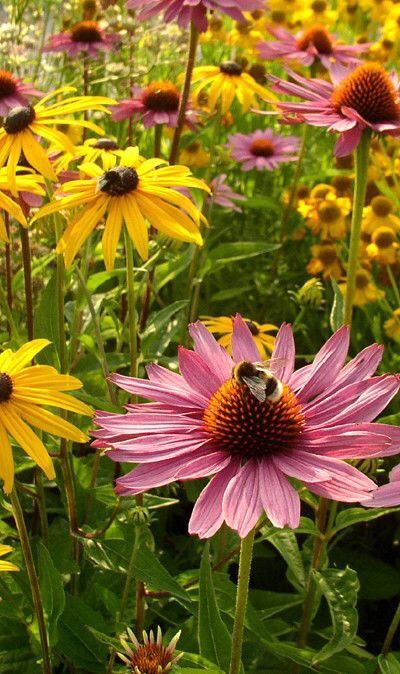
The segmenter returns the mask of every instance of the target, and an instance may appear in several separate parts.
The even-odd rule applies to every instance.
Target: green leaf
[[[27,628],[22,622],[18,622],[13,620],[9,618],[0,621],[0,674],[38,674],[42,673],[42,669],[37,661],[38,657],[33,653]]]
[[[41,364],[52,365],[59,366],[58,357],[60,350],[60,340],[58,310],[57,279],[57,271],[55,270],[49,280],[45,288],[41,293],[41,298],[38,306],[35,310],[34,317],[34,338],[45,338],[50,340],[53,344],[54,348],[47,348],[40,352],[36,357],[36,361]],[[53,352],[55,347],[57,354]]]
[[[208,260],[211,264],[209,269],[209,273],[214,272],[228,264],[242,260],[251,258],[276,250],[280,246],[277,244],[269,244],[264,241],[238,241],[221,244],[208,252]]]
[[[209,542],[204,547],[200,569],[199,602],[198,634],[199,640],[200,654],[215,663],[225,671],[228,671],[229,665],[231,646],[231,638],[228,630],[220,615],[215,593],[209,557]]]
[[[344,650],[353,640],[357,632],[358,618],[356,607],[359,584],[357,573],[348,567],[344,569],[327,569],[314,572],[314,579],[328,604],[332,621],[333,634],[328,643],[318,652],[313,661],[314,663],[326,660],[336,653]]]
[[[400,507],[396,508],[378,508],[369,510],[364,508],[347,508],[338,514],[336,519],[335,526],[332,531],[332,536],[341,530],[358,523],[371,521],[390,513],[393,513],[400,510]]]
[[[142,350],[145,355],[151,354],[162,355],[164,349],[160,349],[160,343],[165,344],[166,336],[171,332],[171,339],[173,336],[171,322],[172,318],[186,307],[189,302],[186,300],[182,300],[171,303],[163,309],[151,315],[148,320],[146,328],[143,333],[141,343]]]
[[[342,293],[338,285],[335,280],[331,276],[331,282],[334,295],[333,302],[330,315],[330,325],[333,332],[337,330],[343,325],[344,321],[344,298]]]
[[[112,649],[116,651],[122,648],[121,643],[119,640],[112,637],[89,626],[88,628],[91,633],[99,642],[104,644],[108,646]]]
[[[134,573],[136,578],[144,582],[157,591],[168,591],[187,608],[193,610],[191,599],[189,595],[171,575],[161,563],[153,552],[147,546],[142,546],[138,551],[135,564]]]
[[[105,645],[99,643],[98,639],[91,633],[89,627],[104,633],[106,633],[106,627],[100,615],[79,598],[66,595],[66,602],[65,609],[59,624],[59,638],[58,647],[67,659],[77,667],[96,674],[104,674],[104,663],[108,650]]]
[[[400,674],[400,663],[393,653],[389,653],[387,656],[381,655],[378,658],[378,663],[382,674]]]
[[[297,589],[301,590],[305,587],[306,581],[306,575],[302,557],[298,544],[296,536],[292,531],[286,530],[281,530],[268,536],[268,539],[279,552],[287,564],[290,571],[290,580]]]
[[[40,587],[43,605],[47,621],[47,626],[50,645],[56,645],[58,638],[58,622],[64,610],[65,604],[65,595],[62,577],[60,573],[54,565],[49,552],[43,544],[39,542],[38,551],[38,563]]]
[[[251,197],[244,202],[244,206],[248,208],[255,209],[267,209],[276,213],[279,213],[280,209],[279,201],[268,197],[264,195],[256,195]]]

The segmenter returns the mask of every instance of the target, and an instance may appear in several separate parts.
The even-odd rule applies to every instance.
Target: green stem
[[[43,660],[42,665],[42,670],[43,674],[52,674],[47,633],[46,628],[38,578],[34,564],[32,552],[26,527],[22,509],[15,486],[10,495],[13,513],[21,544],[24,559],[31,589],[34,608],[37,620]]]
[[[184,82],[180,102],[177,123],[172,143],[169,161],[170,165],[176,163],[179,150],[180,139],[181,137],[185,121],[185,115],[189,98],[192,75],[194,66],[197,47],[199,34],[197,29],[192,21],[190,28],[190,33],[188,55]]]
[[[6,211],[4,211],[4,220],[7,236],[10,242],[5,244],[5,257],[6,279],[7,301],[10,312],[12,311],[13,301],[12,274],[11,238],[11,232],[9,220],[9,213]]]
[[[27,323],[28,340],[33,340],[33,300],[32,281],[31,260],[31,256],[29,238],[28,230],[21,225],[19,225],[24,273],[25,297],[26,301]]]
[[[161,124],[157,124],[155,125],[154,134],[154,157],[157,158],[161,157],[161,145],[163,129],[163,125]]]
[[[126,228],[124,230],[125,242],[127,277],[127,289],[128,311],[129,333],[130,368],[130,376],[137,376],[137,327],[136,304],[134,268],[133,249],[132,242]]]
[[[39,514],[41,530],[44,545],[47,547],[48,543],[48,521],[47,516],[45,495],[43,483],[43,475],[42,470],[36,466],[34,474],[35,483],[37,495],[37,499],[36,501]]]
[[[400,307],[400,294],[398,286],[392,269],[389,263],[386,267],[387,273],[392,286],[392,287],[395,297],[397,303],[397,307]]]
[[[394,637],[399,627],[400,621],[400,602],[388,629],[384,642],[381,653],[384,657],[388,654]],[[377,674],[380,670],[379,664],[374,672]]]
[[[238,583],[237,587],[235,617],[233,630],[231,656],[229,674],[239,674],[241,666],[241,658],[245,617],[247,604],[249,583],[252,559],[255,530],[253,529],[241,542]]]
[[[3,289],[0,284],[0,305],[4,312],[9,327],[10,335],[12,338],[18,341],[19,337],[16,325],[5,293]]]
[[[369,152],[371,137],[371,133],[370,129],[365,129],[362,135],[358,146],[356,150],[355,163],[355,180],[351,229],[347,275],[344,315],[344,323],[351,326],[355,291],[356,275],[358,264],[359,250],[361,231],[362,215],[365,202],[367,183]]]

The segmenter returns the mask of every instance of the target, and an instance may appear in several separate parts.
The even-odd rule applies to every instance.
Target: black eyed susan
[[[58,174],[62,171],[68,170],[71,163],[79,161],[90,162],[100,162],[105,170],[113,167],[115,161],[111,155],[120,156],[124,153],[119,148],[118,144],[114,139],[106,137],[100,138],[92,138],[88,139],[82,144],[75,145],[73,153],[64,151],[62,147],[53,146],[48,149],[50,155],[54,152],[53,166],[56,173]]]
[[[31,360],[51,342],[45,339],[38,339],[26,343],[15,352],[8,348],[0,356],[0,477],[4,483],[4,491],[9,494],[13,488],[14,474],[14,464],[9,436],[42,468],[48,478],[53,479],[55,475],[52,461],[42,441],[32,430],[31,425],[48,433],[78,442],[84,442],[88,440],[87,436],[75,426],[41,406],[56,407],[83,415],[92,416],[92,409],[85,404],[64,392],[78,389],[82,386],[81,382],[73,376],[59,374],[53,367],[45,365],[30,365]]]
[[[74,152],[73,145],[67,136],[56,128],[61,125],[86,127],[101,135],[105,132],[101,128],[89,121],[74,118],[69,115],[89,110],[108,112],[107,105],[115,103],[111,98],[96,96],[69,96],[49,105],[49,100],[76,91],[71,87],[65,87],[54,91],[44,97],[35,105],[18,106],[11,109],[3,119],[3,123],[0,129],[0,167],[7,163],[9,186],[11,192],[16,193],[15,177],[17,165],[22,153],[31,166],[49,180],[57,180],[57,177],[44,149],[37,140],[38,136],[50,143],[55,144],[69,152]]]
[[[188,167],[177,165],[169,166],[166,161],[158,158],[142,160],[137,147],[129,147],[123,153],[118,164],[115,156],[113,168],[106,171],[93,163],[83,164],[80,168],[89,178],[84,180],[76,180],[63,184],[56,194],[60,198],[40,209],[32,221],[54,212],[85,205],[69,223],[59,243],[57,251],[64,254],[66,267],[70,265],[83,243],[106,214],[106,220],[102,242],[106,270],[113,270],[117,247],[123,222],[141,258],[146,260],[148,256],[148,223],[161,232],[172,238],[201,245],[203,241],[198,227],[203,216],[191,200],[175,188],[197,188],[210,191],[204,182],[193,177]]]
[[[17,220],[22,226],[27,226],[27,222],[20,205],[7,194],[9,187],[6,168],[0,168],[0,208]],[[42,176],[28,172],[21,167],[17,167],[17,172],[15,177],[16,193],[26,193],[44,196],[45,192],[42,186],[44,182],[44,178]],[[4,221],[0,215],[0,241],[4,242],[8,242],[8,237]]]
[[[6,560],[0,559],[0,572],[19,571],[19,568],[14,564]],[[13,549],[11,546],[0,544],[0,558],[9,553],[13,551]]]
[[[277,100],[275,95],[257,83],[252,76],[245,72],[242,66],[238,63],[234,61],[226,61],[217,66],[201,66],[194,69],[193,74],[192,81],[195,86],[193,92],[193,98],[196,100],[203,90],[208,88],[208,106],[211,111],[215,110],[219,101],[222,114],[227,113],[230,109],[235,97],[236,97],[242,107],[243,111],[247,111],[251,107],[257,107],[257,97],[267,101]]]
[[[244,319],[253,337],[253,339],[263,358],[265,359],[269,357],[274,349],[275,341],[275,336],[269,333],[278,332],[278,327],[270,323],[260,324],[254,320]],[[221,335],[217,342],[222,345],[231,355],[232,351],[232,339],[234,324],[234,318],[225,316],[217,317],[207,317],[201,319],[203,323],[211,333]]]

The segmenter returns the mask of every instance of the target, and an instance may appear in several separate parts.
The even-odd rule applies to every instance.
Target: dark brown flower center
[[[13,383],[11,377],[6,373],[0,372],[0,403],[7,402],[10,398],[12,394],[13,388]]]
[[[192,141],[194,142],[188,144],[184,149],[184,150],[190,154],[195,154],[199,151],[200,147],[200,142],[196,141]]]
[[[395,242],[396,238],[394,231],[386,227],[382,227],[377,229],[374,233],[371,240],[375,243],[378,248],[387,248],[391,246]]]
[[[271,12],[271,20],[275,23],[279,24],[284,22],[286,18],[286,15],[284,11],[278,10],[276,10]]]
[[[304,199],[308,198],[310,195],[310,190],[308,186],[306,185],[300,185],[297,189],[296,193],[297,199],[303,200]]]
[[[15,79],[12,74],[5,70],[0,70],[0,99],[11,95],[15,93],[17,89],[17,83]]]
[[[318,258],[324,266],[329,266],[333,264],[337,259],[337,252],[334,246],[328,245],[321,245],[318,254]]]
[[[105,172],[99,180],[99,190],[113,196],[121,196],[135,190],[139,183],[139,178],[135,169],[126,167],[118,166],[120,167],[115,167]]]
[[[386,217],[392,212],[393,208],[393,204],[391,200],[386,197],[382,196],[376,196],[371,201],[371,207],[374,213],[379,217]]]
[[[170,669],[168,666],[171,662],[171,654],[167,652],[164,647],[156,643],[149,643],[140,646],[133,654],[131,657],[131,666],[133,672],[143,674],[162,674]]]
[[[344,194],[352,190],[353,186],[353,181],[350,177],[346,176],[335,176],[332,180],[332,184],[335,188],[339,194]]]
[[[145,90],[142,97],[142,101],[146,108],[155,112],[175,112],[179,109],[180,96],[179,92],[175,85],[169,82],[160,81],[151,83]]]
[[[341,210],[336,204],[332,203],[323,202],[318,208],[318,214],[321,221],[326,223],[330,223],[334,222],[340,218],[341,214]]]
[[[3,124],[5,131],[9,134],[15,134],[20,132],[27,128],[34,120],[36,115],[34,108],[30,105],[26,106],[18,106],[11,109],[4,119]]]
[[[341,82],[332,95],[332,104],[338,113],[345,106],[353,109],[367,121],[372,123],[390,121],[396,119],[399,115],[398,96],[394,85],[389,76],[380,64],[366,63],[359,66]]]
[[[118,145],[114,140],[106,138],[102,138],[98,140],[97,140],[95,144],[94,143],[93,148],[106,150],[110,150],[110,151],[118,149]]]
[[[76,24],[72,27],[70,31],[71,35],[71,39],[75,42],[91,43],[98,42],[103,40],[101,32],[98,23],[94,21],[83,21]]]
[[[265,84],[267,80],[266,73],[266,69],[264,65],[259,63],[254,63],[256,64],[252,64],[248,70],[249,75],[258,83],[261,84]]]
[[[256,139],[251,143],[250,148],[251,153],[256,156],[263,157],[267,158],[273,156],[275,152],[273,144],[270,140],[266,139]]]
[[[232,76],[239,76],[242,74],[243,70],[242,68],[237,62],[233,61],[226,61],[220,64],[220,69],[221,73]]]
[[[245,35],[249,34],[252,28],[252,22],[250,21],[245,21],[241,22],[236,22],[236,28],[239,33],[243,35]]]
[[[220,31],[223,27],[223,22],[220,18],[211,16],[209,20],[209,29],[214,32],[216,32]]]
[[[315,47],[320,54],[332,54],[332,42],[330,37],[323,25],[315,25],[303,33],[303,34],[297,41],[297,45],[300,50],[305,50],[312,45]]]
[[[203,416],[205,430],[218,447],[245,460],[253,458],[261,459],[265,456],[292,449],[303,428],[304,420],[302,409],[293,392],[286,385],[281,400],[275,403],[269,401],[261,402],[256,399],[247,386],[240,384],[233,378],[224,383],[211,398]]]
[[[361,270],[356,273],[356,275],[355,284],[357,289],[361,290],[366,288],[369,284],[370,280],[368,273],[362,270]]]
[[[314,0],[311,5],[311,9],[316,13],[323,13],[327,8],[327,2],[324,0]]]
[[[259,334],[260,331],[256,324],[251,321],[245,321],[245,322],[249,329],[251,333],[251,334],[255,336]]]
[[[251,12],[251,14],[252,18],[256,21],[262,18],[264,12],[262,11],[264,10],[255,10]]]

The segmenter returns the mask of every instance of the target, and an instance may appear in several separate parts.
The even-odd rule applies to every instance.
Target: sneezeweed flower
[[[339,255],[337,246],[334,242],[328,241],[321,241],[321,243],[312,246],[311,249],[312,258],[307,266],[307,271],[314,276],[321,274],[324,279],[328,279],[331,277],[337,280],[341,278],[343,274],[343,267]]]
[[[264,59],[270,60],[281,59],[285,61],[295,61],[305,66],[311,66],[315,61],[319,61],[327,69],[338,63],[345,65],[356,64],[360,62],[358,56],[369,49],[369,44],[346,45],[338,42],[335,35],[329,33],[324,25],[316,24],[294,35],[283,28],[279,27],[269,26],[268,30],[277,40],[260,42],[257,46],[260,56]]]
[[[317,24],[321,24],[326,26],[330,26],[337,23],[338,15],[337,10],[333,10],[328,0],[307,0],[307,2],[303,2],[299,11],[293,13],[292,19],[294,25],[302,25],[311,26]]]
[[[386,227],[378,227],[373,233],[371,237],[371,243],[366,248],[367,255],[371,259],[382,265],[392,265],[399,261],[399,245],[395,234],[392,228]]]
[[[351,210],[351,202],[349,198],[345,197],[337,197],[333,191],[328,191],[324,199],[314,199],[300,200],[298,204],[297,209],[302,216],[306,219],[306,224],[310,228],[314,235],[320,234],[322,240],[326,240],[330,239],[339,240],[343,238],[346,232],[348,223],[348,216]]]
[[[196,101],[206,88],[208,96],[207,105],[211,112],[218,108],[222,114],[228,113],[236,96],[244,112],[248,111],[250,107],[257,108],[257,98],[267,101],[276,100],[275,96],[269,91],[257,83],[252,76],[245,72],[242,65],[234,61],[224,61],[218,66],[200,66],[193,69],[192,82],[195,86],[193,90],[193,99]]]
[[[335,148],[335,156],[349,155],[357,146],[365,129],[369,129],[379,134],[400,135],[399,81],[395,72],[388,74],[379,63],[364,63],[353,69],[336,66],[334,74],[331,73],[332,84],[322,79],[307,79],[290,70],[292,81],[288,82],[271,75],[274,91],[303,98],[307,102],[280,102],[276,105],[285,115],[289,115],[292,123],[307,123],[314,126],[326,127],[330,131],[339,133],[340,137]]]
[[[29,200],[33,196],[40,198],[46,194],[43,187],[44,183],[44,178],[38,174],[28,173],[21,167],[17,167],[17,171],[15,180],[16,184],[16,191],[19,199]],[[19,223],[26,228],[28,224],[21,205],[11,198],[8,193],[9,189],[9,183],[7,175],[7,169],[3,166],[0,170],[0,208],[16,219]],[[9,241],[4,221],[0,214],[0,241],[7,243]]]
[[[387,197],[380,195],[375,197],[371,200],[370,205],[364,208],[363,212],[362,227],[362,231],[367,234],[372,235],[374,231],[382,227],[390,227],[395,233],[400,231],[400,218],[394,214],[394,203]]]
[[[382,357],[382,346],[370,345],[345,366],[349,342],[349,330],[345,325],[333,335],[316,355],[313,363],[295,372],[295,347],[291,327],[285,323],[279,330],[273,354],[275,375],[283,382],[283,394],[278,402],[260,401],[233,374],[234,364],[240,362],[258,362],[261,357],[247,324],[237,315],[233,335],[233,359],[229,356],[200,322],[190,326],[190,333],[194,341],[194,352],[181,347],[179,354],[180,375],[157,365],[148,366],[149,381],[113,374],[112,381],[130,393],[153,400],[156,405],[132,405],[126,414],[97,413],[96,446],[109,446],[108,455],[112,460],[141,464],[135,469],[117,480],[117,494],[132,495],[179,480],[187,480],[215,475],[197,499],[189,524],[189,532],[206,538],[214,535],[224,521],[243,538],[255,526],[264,510],[274,526],[295,528],[299,525],[300,501],[298,493],[288,478],[296,478],[317,495],[345,502],[363,502],[377,485],[345,460],[396,454],[400,448],[400,433],[397,427],[371,423],[398,391],[400,384],[398,377],[391,375],[371,377]]]
[[[49,479],[53,479],[55,475],[53,464],[42,441],[30,427],[33,426],[53,435],[81,443],[87,441],[87,436],[74,425],[44,408],[43,406],[56,407],[86,416],[93,416],[90,406],[63,392],[79,389],[83,386],[78,379],[69,375],[59,374],[54,367],[43,365],[31,365],[32,359],[51,342],[45,339],[37,339],[26,343],[15,352],[8,348],[0,356],[0,442],[1,446],[0,467],[0,477],[4,483],[3,488],[6,493],[11,493],[14,480],[14,462],[9,436],[13,439],[44,472]]]
[[[356,273],[355,285],[354,304],[356,306],[365,306],[366,304],[373,303],[383,298],[385,294],[384,291],[380,290],[376,285],[371,274],[365,269],[359,269]],[[338,284],[340,289],[345,296],[346,290],[346,281],[344,281]]]
[[[143,630],[143,643],[139,642],[132,630],[128,626],[127,634],[120,637],[120,641],[125,653],[118,653],[119,658],[126,664],[130,671],[136,674],[166,674],[172,671],[175,664],[179,661],[183,654],[175,654],[175,649],[181,633],[180,631],[173,637],[167,646],[163,645],[162,633],[160,627],[157,628],[157,635],[156,640],[151,629],[148,636]]]
[[[119,42],[120,38],[118,34],[107,31],[98,22],[90,20],[86,20],[78,23],[66,31],[56,34],[50,36],[47,41],[43,49],[44,52],[65,52],[71,57],[75,57],[80,53],[84,53],[93,58],[97,57],[99,53],[111,50]]]
[[[228,35],[225,29],[223,18],[213,13],[208,18],[207,30],[201,34],[200,39],[200,43],[223,43],[227,42]]]
[[[227,145],[231,152],[232,158],[240,163],[242,170],[247,171],[254,169],[259,171],[263,170],[267,170],[271,171],[277,168],[280,164],[298,160],[297,152],[299,148],[299,138],[295,136],[283,136],[273,133],[271,129],[265,130],[257,130],[247,135],[239,133],[229,136]]]
[[[235,23],[229,35],[228,42],[233,45],[247,51],[256,53],[256,45],[263,39],[263,33],[255,26],[255,22],[250,18],[246,18],[242,21],[235,22]]]
[[[0,559],[0,573],[5,572],[12,572],[19,571],[19,568],[13,563],[6,560]],[[0,544],[0,558],[9,553],[13,551],[13,549],[11,546]]]
[[[202,217],[199,210],[190,199],[176,189],[181,187],[209,190],[205,183],[193,177],[186,166],[168,166],[166,161],[157,158],[145,160],[140,157],[138,147],[125,149],[117,164],[117,157],[113,156],[114,166],[106,171],[93,163],[83,164],[80,168],[87,178],[64,183],[55,194],[56,199],[39,210],[31,222],[57,211],[74,208],[80,205],[84,206],[69,223],[58,244],[57,251],[64,254],[65,263],[68,268],[86,239],[107,214],[102,241],[105,266],[108,271],[113,269],[123,221],[141,259],[148,259],[148,222],[159,231],[172,238],[201,245],[203,241],[198,227]]]
[[[29,101],[29,96],[41,96],[43,93],[36,89],[30,84],[25,82],[21,79],[14,76],[11,72],[0,69],[0,116],[6,116],[11,109],[19,105],[26,105]]]
[[[211,194],[208,199],[211,205],[218,205],[224,208],[228,208],[233,211],[238,212],[242,212],[242,209],[234,202],[246,201],[246,197],[243,195],[233,191],[226,182],[227,174],[220,174],[213,179],[210,183]]]
[[[191,168],[203,168],[209,165],[211,158],[209,152],[206,151],[200,141],[195,140],[189,143],[180,150],[179,157],[179,162],[184,165],[188,166]]]
[[[400,339],[400,307],[393,311],[392,318],[385,321],[384,325],[384,329],[387,336],[394,340],[399,341]]]
[[[114,121],[120,121],[132,117],[137,119],[141,119],[145,128],[149,128],[159,124],[164,124],[171,128],[175,128],[177,124],[180,101],[180,93],[177,87],[172,82],[160,80],[153,82],[146,87],[142,88],[135,86],[132,89],[132,98],[123,100],[113,108],[112,117]],[[190,105],[186,107],[185,116],[185,124],[194,131],[196,122],[198,121],[198,115]]]
[[[142,9],[138,16],[139,21],[144,21],[159,13],[163,13],[165,22],[178,20],[179,25],[185,27],[191,22],[196,26],[199,31],[204,32],[207,30],[207,10],[218,11],[228,15],[236,21],[243,21],[244,17],[242,11],[250,11],[263,8],[264,0],[128,0],[126,5],[128,9]]]
[[[38,143],[37,136],[41,137],[52,144],[55,144],[69,152],[74,153],[73,145],[66,135],[54,127],[58,125],[68,125],[88,128],[101,135],[105,132],[101,128],[89,121],[70,118],[71,114],[90,110],[108,113],[107,105],[114,104],[113,100],[106,97],[96,96],[80,96],[66,97],[58,102],[48,105],[48,101],[56,96],[65,94],[75,90],[70,87],[66,87],[54,91],[40,100],[35,106],[30,105],[13,107],[3,119],[3,125],[0,129],[0,167],[7,163],[7,171],[10,191],[16,192],[16,168],[22,153],[31,166],[49,180],[56,181],[57,176],[43,147]]]
[[[260,324],[253,320],[247,319],[243,319],[252,334],[255,345],[264,359],[270,357],[275,345],[275,335],[270,334],[278,331],[278,327],[270,323]],[[221,335],[218,339],[218,343],[225,348],[230,355],[232,354],[232,342],[234,327],[234,317],[214,317],[205,316],[200,319],[211,333]]]

